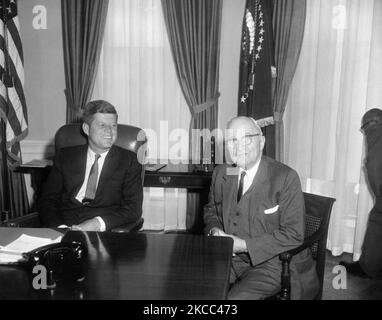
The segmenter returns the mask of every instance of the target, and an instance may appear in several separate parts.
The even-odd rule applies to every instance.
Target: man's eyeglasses
[[[246,146],[249,146],[253,141],[254,137],[260,136],[263,134],[259,133],[257,133],[255,134],[245,135],[245,136],[239,139],[235,138],[228,139],[227,142],[228,147],[234,147],[238,144]]]

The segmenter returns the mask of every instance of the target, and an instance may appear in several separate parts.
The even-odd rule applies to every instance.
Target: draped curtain
[[[328,247],[335,256],[345,252],[352,252],[355,260],[359,259],[369,211],[373,204],[372,197],[367,186],[363,169],[363,136],[359,129],[362,115],[370,108],[380,106],[382,99],[382,58],[382,2],[377,0],[338,0],[334,1],[318,0],[307,0],[307,14],[303,44],[295,76],[291,85],[284,118],[285,128],[285,162],[297,170],[301,178],[304,191],[326,195],[336,198],[331,217],[328,236]]]
[[[193,1],[181,0],[162,0],[162,4],[165,21],[176,71],[181,88],[192,116],[190,129],[207,129],[212,130],[217,127],[218,103],[220,40],[222,8],[222,0],[197,0]],[[191,155],[197,157],[198,153]]]
[[[115,106],[119,115],[118,122],[137,126],[144,129],[148,137],[148,161],[156,163],[160,158],[160,162],[165,163],[170,159],[174,162],[186,162],[189,156],[188,151],[188,128],[190,120],[190,113],[180,88],[174,67],[169,43],[164,22],[162,9],[160,0],[114,0],[109,2],[108,14],[96,81],[92,99],[105,99]],[[144,229],[160,230],[177,229],[186,229],[187,194],[185,189],[144,188],[143,214],[144,222]]]
[[[209,150],[210,145],[208,141],[203,140],[202,144],[193,134],[193,129],[205,129],[214,130],[217,126],[218,115],[220,42],[222,7],[222,0],[196,0],[192,1],[182,0],[162,0],[162,7],[176,72],[182,91],[191,113],[191,118],[189,134],[189,148],[192,163],[197,163],[200,158],[207,155],[203,151]],[[188,193],[187,202],[187,229],[195,228],[196,215],[200,215],[197,195]],[[203,150],[201,155],[200,147]]]
[[[79,122],[82,114],[81,112],[91,96],[94,85],[101,47],[109,0],[83,0],[79,1],[73,0],[61,0],[63,40],[64,63],[66,87],[65,92],[67,104],[66,123]]]
[[[274,93],[273,104],[275,127],[275,158],[283,163],[284,159],[284,141],[283,116],[288,96],[290,86],[294,76],[301,49],[303,39],[306,11],[306,0],[277,0],[274,2],[273,21],[273,25],[275,52],[275,60],[277,77],[274,84]]]

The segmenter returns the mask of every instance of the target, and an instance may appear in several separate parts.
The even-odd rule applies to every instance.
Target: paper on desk
[[[61,242],[62,236],[59,236],[55,239],[36,237],[23,234],[12,242],[5,246],[0,246],[0,264],[15,263],[22,260],[22,253],[28,252],[40,247],[50,244]]]

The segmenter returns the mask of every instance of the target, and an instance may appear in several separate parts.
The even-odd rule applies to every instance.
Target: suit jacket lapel
[[[106,181],[108,181],[113,172],[117,169],[118,163],[118,158],[116,150],[114,146],[113,145],[110,150],[105,159],[101,173],[98,183],[96,192],[95,199],[96,200],[101,191],[104,186]]]
[[[80,148],[78,152],[76,152],[71,160],[73,165],[71,166],[72,170],[71,179],[73,183],[73,185],[72,200],[77,201],[75,198],[79,191],[84,181],[85,173],[86,169],[87,153],[88,147],[89,146],[85,145]]]
[[[248,190],[247,189],[246,193],[250,193],[254,192],[255,193],[261,190],[261,186],[266,182],[268,175],[268,164],[266,160],[266,158],[262,157],[257,171],[254,178],[252,183]]]
[[[231,166],[227,166],[226,171],[223,177],[223,211],[222,213],[223,217],[223,221],[225,228],[228,224],[228,220],[232,205],[236,203],[237,199],[238,185],[238,175],[239,169]],[[232,170],[228,175],[227,170]]]

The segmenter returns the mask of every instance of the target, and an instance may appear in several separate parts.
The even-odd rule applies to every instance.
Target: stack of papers
[[[31,236],[24,234],[22,234],[15,240],[5,246],[0,246],[0,264],[10,264],[19,262],[23,260],[22,254],[31,251],[35,249],[46,245],[60,242],[63,236],[59,236],[54,239],[46,238]]]

